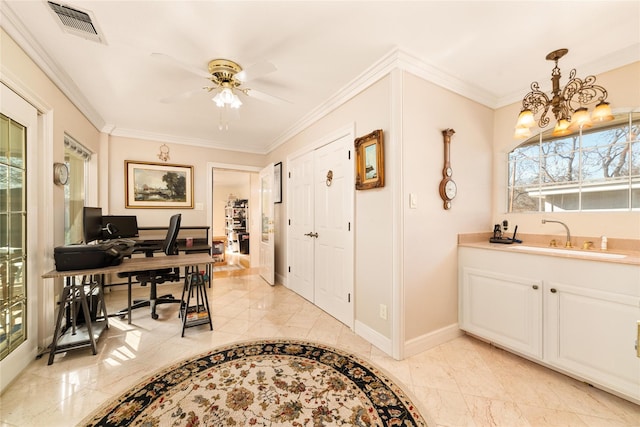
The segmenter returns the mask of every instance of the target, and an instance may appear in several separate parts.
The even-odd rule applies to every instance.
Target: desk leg
[[[131,324],[132,306],[132,280],[130,272],[128,275],[128,324]]]
[[[93,332],[93,324],[90,311],[88,305],[85,290],[85,286],[87,283],[84,276],[81,284],[79,288],[80,297],[81,301],[81,305],[84,313],[85,321],[92,349],[93,354],[96,355],[97,353],[97,347],[95,339]],[[90,278],[88,285],[90,286]],[[74,317],[74,323],[75,321],[75,315]]]
[[[98,276],[99,283],[98,284],[99,298],[98,300],[101,305],[103,313],[104,320],[106,323],[106,329],[109,329],[108,316],[104,294],[104,289],[103,285],[105,280],[105,276],[106,275],[102,274]]]
[[[73,277],[66,277],[66,283],[60,295],[58,311],[56,323],[49,357],[47,365],[51,365],[53,362],[57,347],[58,340],[60,337],[60,331],[65,308],[65,302],[72,286],[72,282],[76,279]]]

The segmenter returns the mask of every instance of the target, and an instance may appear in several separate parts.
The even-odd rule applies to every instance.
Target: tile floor
[[[0,397],[0,426],[74,426],[102,403],[118,395],[154,371],[177,360],[235,341],[271,337],[301,338],[329,344],[363,356],[384,369],[405,385],[431,426],[640,426],[640,406],[616,397],[467,336],[456,339],[402,361],[393,360],[328,315],[282,286],[271,287],[255,275],[247,275],[220,277],[216,274],[210,297],[214,328],[211,333],[206,325],[188,329],[182,339],[176,304],[159,305],[160,320],[153,321],[145,308],[134,311],[132,325],[118,318],[110,318],[110,328],[99,341],[99,354],[92,356],[90,350],[78,350],[56,355],[54,364],[47,366],[47,356],[33,362]],[[107,307],[111,313],[126,304],[126,291],[115,291],[107,294]],[[171,289],[175,295],[180,295],[180,286],[164,284],[161,290]],[[140,288],[142,298],[147,288]]]

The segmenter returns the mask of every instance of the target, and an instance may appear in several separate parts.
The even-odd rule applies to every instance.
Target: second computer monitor
[[[103,239],[130,238],[138,237],[139,235],[138,231],[137,218],[136,216],[106,215],[102,217],[103,235]]]

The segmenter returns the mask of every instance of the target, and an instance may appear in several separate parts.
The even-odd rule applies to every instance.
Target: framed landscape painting
[[[193,166],[134,161],[125,160],[125,186],[126,208],[193,208]]]

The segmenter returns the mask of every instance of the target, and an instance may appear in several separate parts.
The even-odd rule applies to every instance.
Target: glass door
[[[37,353],[37,328],[36,319],[38,296],[38,269],[34,267],[38,262],[38,257],[32,255],[37,243],[38,230],[36,212],[38,186],[36,162],[37,150],[37,110],[23,99],[3,84],[0,84],[0,392],[31,362]]]
[[[273,196],[272,192],[274,180],[274,164],[272,163],[260,172],[260,196],[261,224],[260,255],[260,274],[266,282],[273,286],[275,282],[275,262],[274,239],[274,211]]]
[[[26,271],[25,267],[26,255],[25,227],[26,209],[25,196],[26,158],[25,154],[26,138],[26,128],[3,114],[0,114],[0,361],[26,340],[26,327],[24,323],[26,316]]]

